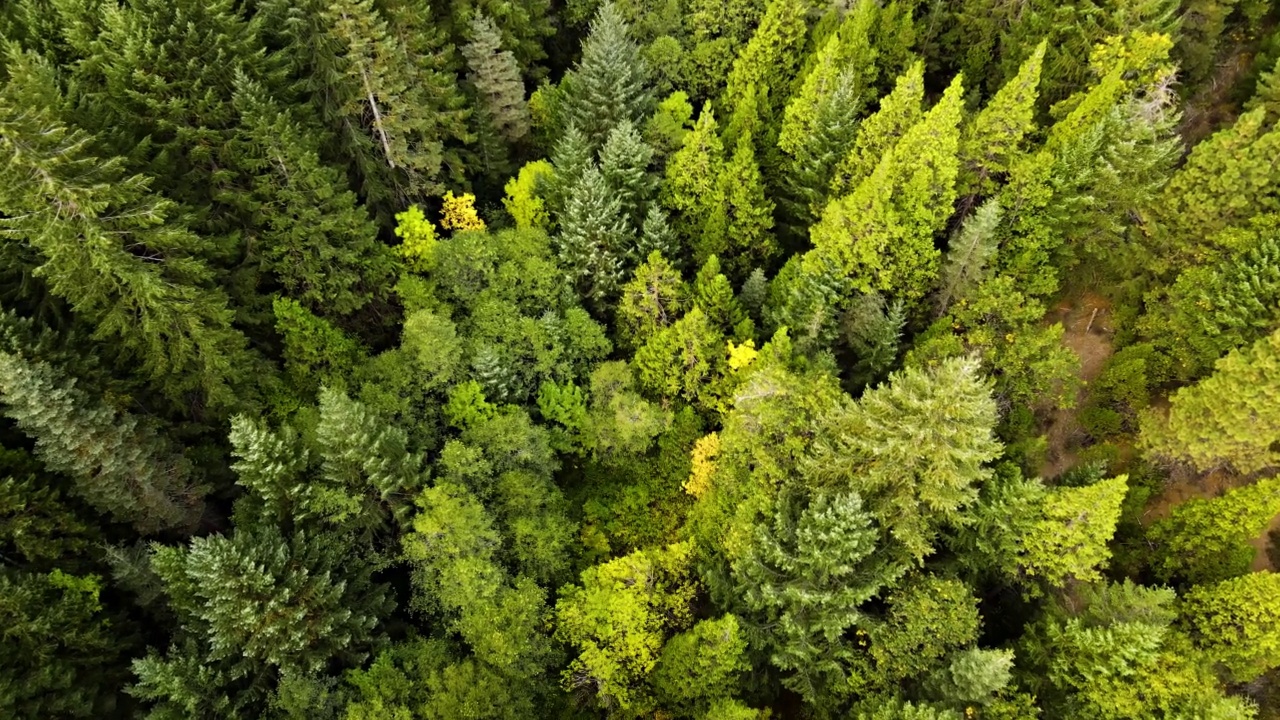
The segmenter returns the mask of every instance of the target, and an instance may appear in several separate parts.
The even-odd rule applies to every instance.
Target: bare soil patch
[[[1098,377],[1107,360],[1114,352],[1112,341],[1114,330],[1111,324],[1111,304],[1107,299],[1095,293],[1088,292],[1063,301],[1046,316],[1046,323],[1060,322],[1064,328],[1063,344],[1074,352],[1080,359],[1079,376],[1083,381],[1074,406],[1054,411],[1047,430],[1048,450],[1044,464],[1040,468],[1041,476],[1050,480],[1075,465],[1077,452],[1086,438],[1077,420],[1077,414],[1087,397],[1088,383]]]

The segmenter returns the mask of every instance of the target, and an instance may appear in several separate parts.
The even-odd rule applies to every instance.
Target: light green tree
[[[1184,596],[1180,612],[1193,641],[1215,661],[1226,668],[1235,683],[1250,682],[1280,664],[1280,575],[1265,571],[1248,574],[1212,585],[1194,587]]]
[[[1148,534],[1158,548],[1155,570],[1164,579],[1181,578],[1196,584],[1224,580],[1247,572],[1255,552],[1249,541],[1263,533],[1270,522],[1280,511],[1280,479],[1270,478],[1228,492],[1222,496],[1208,499],[1194,498],[1175,506],[1169,516],[1154,523]]]

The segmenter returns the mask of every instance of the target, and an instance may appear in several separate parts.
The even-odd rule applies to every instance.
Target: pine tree
[[[648,71],[637,46],[630,36],[630,29],[616,5],[610,1],[602,4],[591,24],[590,32],[583,44],[581,60],[576,68],[568,74],[562,84],[565,94],[563,113],[569,124],[578,127],[585,135],[592,149],[599,149],[605,144],[610,132],[624,121],[629,121],[635,127],[641,127],[651,111],[654,100],[646,83]]]
[[[139,533],[154,534],[164,530],[192,531],[204,512],[201,489],[194,480],[192,464],[153,427],[90,396],[50,364],[24,356],[22,348],[7,347],[0,351],[0,393],[6,406],[5,413],[36,441],[35,452],[48,469],[72,477],[76,494],[117,521],[131,523]]]
[[[35,270],[51,293],[66,300],[76,314],[96,327],[96,337],[116,339],[123,355],[132,361],[174,401],[191,400],[191,394],[202,394],[206,403],[216,406],[235,403],[233,390],[246,363],[245,339],[232,325],[225,295],[204,286],[210,271],[193,255],[201,243],[177,218],[173,204],[152,193],[145,177],[123,175],[120,160],[101,160],[90,154],[91,137],[71,129],[54,114],[59,103],[52,67],[32,54],[10,53],[9,80],[0,94],[0,147],[3,169],[0,209],[6,216],[0,229],[8,238],[28,242],[39,254]]]
[[[640,230],[644,224],[656,187],[655,179],[649,173],[649,167],[653,161],[654,151],[643,139],[637,129],[628,121],[624,120],[611,130],[600,153],[599,165],[604,181],[619,201],[629,228],[633,231]]]
[[[367,203],[402,207],[427,195],[438,194],[443,188],[441,173],[447,161],[446,142],[468,140],[464,123],[467,113],[453,77],[444,70],[451,60],[438,35],[416,21],[413,29],[394,22],[406,23],[417,14],[411,10],[396,18],[385,18],[371,0],[328,0],[320,14],[329,25],[323,30],[343,61],[333,90],[340,102],[331,121],[340,132],[344,149],[355,161]],[[422,47],[408,47],[411,42]]]
[[[1007,173],[1023,139],[1035,126],[1035,105],[1041,69],[1048,41],[1042,41],[1028,59],[1024,61],[1016,76],[1002,87],[980,113],[965,125],[960,151],[962,174],[960,194],[990,194],[994,187],[990,177]]]
[[[878,111],[860,124],[854,144],[837,166],[831,185],[831,197],[840,197],[856,189],[860,183],[872,174],[884,155],[890,152],[905,133],[919,121],[923,114],[921,107],[923,99],[923,64],[917,63],[896,80],[893,91],[881,99]]]
[[[674,323],[683,312],[687,301],[688,289],[677,270],[669,263],[661,253],[654,251],[642,265],[638,267],[632,280],[623,287],[617,310],[618,331],[623,344],[632,348],[639,348],[658,332]]]
[[[604,308],[611,302],[623,277],[625,259],[634,242],[634,234],[628,231],[620,199],[609,187],[598,169],[591,165],[585,171],[567,199],[564,212],[560,220],[561,232],[554,240],[560,264],[581,296],[598,308]]]
[[[988,266],[998,249],[999,237],[995,232],[1003,213],[997,197],[984,202],[971,216],[965,218],[959,230],[950,242],[942,267],[940,287],[937,297],[938,315],[945,314],[950,304],[965,299],[989,274]]]
[[[531,120],[525,99],[525,90],[514,55],[502,47],[502,38],[492,20],[478,11],[470,21],[470,42],[461,49],[471,70],[470,81],[476,88],[488,119],[505,140],[511,143],[518,143],[529,133]]]
[[[1153,524],[1148,535],[1159,548],[1155,565],[1156,574],[1163,579],[1181,578],[1195,584],[1216,582],[1248,572],[1255,551],[1248,543],[1263,533],[1271,519],[1280,513],[1280,479],[1270,478],[1228,492],[1224,495],[1210,499],[1194,498],[1176,506],[1169,515]]]
[[[704,107],[693,129],[685,135],[683,146],[669,160],[661,190],[661,203],[671,214],[672,226],[684,247],[693,247],[698,244],[721,243],[720,239],[704,237],[704,228],[709,217],[720,211],[724,202],[722,180],[725,165],[724,152],[715,118],[709,107]]]
[[[1233,682],[1247,683],[1280,665],[1280,574],[1265,571],[1251,573],[1210,586],[1196,586],[1184,597],[1182,613],[1194,642],[1215,661],[1227,669]]]
[[[1140,444],[1153,456],[1189,463],[1204,471],[1227,464],[1247,473],[1273,466],[1280,462],[1273,445],[1280,436],[1280,415],[1275,397],[1280,390],[1280,331],[1247,348],[1233,351],[1216,364],[1214,374],[1195,385],[1182,388],[1172,395],[1168,418],[1150,412],[1143,417]]]
[[[341,173],[323,164],[311,136],[267,95],[264,88],[243,75],[237,77],[235,103],[241,118],[242,166],[254,173],[253,198],[263,250],[263,262],[290,296],[306,304],[313,312],[345,316],[364,307],[390,285],[395,263],[389,249],[377,239],[377,229],[349,190]]]

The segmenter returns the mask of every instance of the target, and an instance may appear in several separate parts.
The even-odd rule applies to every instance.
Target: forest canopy
[[[1280,6],[1266,0],[165,0],[9,0],[0,5],[0,717],[178,720],[775,720],[1280,720]]]

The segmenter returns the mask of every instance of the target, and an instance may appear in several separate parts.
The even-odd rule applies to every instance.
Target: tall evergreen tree
[[[640,128],[652,110],[654,100],[647,84],[647,68],[637,46],[630,36],[631,31],[617,6],[610,0],[601,5],[591,24],[590,32],[583,44],[581,61],[562,83],[562,90],[565,94],[563,113],[567,123],[577,126],[586,136],[592,148],[598,149],[604,145],[611,131],[625,120]]]
[[[871,175],[885,154],[889,152],[906,132],[922,118],[923,84],[923,64],[917,63],[896,80],[893,91],[881,99],[878,110],[859,126],[854,144],[838,164],[831,185],[831,196],[839,197],[855,190],[861,182]]]
[[[744,133],[739,137],[733,155],[724,166],[719,181],[720,189],[717,194],[725,201],[718,213],[711,216],[700,243],[695,244],[695,260],[704,260],[717,251],[724,253],[729,274],[738,281],[744,279],[751,269],[771,262],[779,250],[772,234],[774,204],[766,192],[751,133]]]
[[[630,122],[624,120],[611,130],[599,155],[599,165],[604,181],[619,201],[628,226],[634,232],[642,228],[656,188],[655,178],[649,174],[649,167],[653,161],[654,151],[643,139],[638,131]]]
[[[993,198],[984,203],[970,216],[964,220],[957,234],[953,237],[943,262],[940,287],[937,298],[939,313],[944,313],[953,302],[961,300],[983,281],[988,273],[988,266],[997,249],[999,239],[995,231],[1002,215],[998,199]]]
[[[582,297],[602,311],[611,302],[624,276],[624,262],[635,240],[634,231],[628,228],[620,199],[607,184],[599,170],[593,165],[588,167],[570,193],[560,222],[562,231],[554,240],[561,265]]]
[[[0,354],[0,392],[7,415],[35,440],[36,454],[50,470],[63,473],[73,479],[75,492],[97,509],[119,521],[131,523],[142,534],[153,534],[165,530],[190,533],[201,519],[204,507],[201,489],[195,481],[192,464],[150,424],[90,396],[50,364],[25,356],[25,351],[8,341]]]
[[[521,141],[530,131],[530,117],[525,98],[525,90],[514,55],[508,50],[503,49],[502,38],[493,22],[484,14],[477,12],[470,22],[471,41],[461,49],[471,71],[470,81],[476,88],[487,118],[507,142],[515,143]]]
[[[1002,87],[980,112],[965,127],[960,149],[962,170],[961,195],[973,193],[988,194],[994,189],[990,177],[1006,173],[1024,138],[1035,126],[1035,105],[1041,69],[1048,41],[1042,41],[1020,68],[1016,76]]]
[[[1180,579],[1197,584],[1216,582],[1248,572],[1254,553],[1250,541],[1263,533],[1271,520],[1280,512],[1280,479],[1268,478],[1244,487],[1234,489],[1219,497],[1190,499],[1173,508],[1168,517],[1160,519],[1152,525],[1149,536],[1157,548],[1154,572],[1163,579]]]
[[[722,112],[730,114],[738,108],[748,93],[775,93],[775,97],[784,95],[796,72],[801,49],[807,29],[804,6],[797,0],[767,0],[763,16],[750,39],[737,56],[726,80],[720,103]],[[774,118],[773,108],[763,107],[759,109],[764,117]]]
[[[719,131],[714,115],[709,107],[704,107],[693,129],[685,135],[683,146],[671,158],[667,165],[665,178],[661,192],[661,203],[670,211],[672,226],[684,246],[693,247],[699,244],[722,243],[722,239],[704,237],[704,230],[709,219],[722,212],[723,199],[724,149],[719,137]]]
[[[97,337],[115,339],[123,352],[172,399],[182,401],[200,395],[210,406],[235,403],[233,390],[246,363],[245,339],[232,325],[225,295],[205,286],[210,272],[195,256],[202,244],[177,218],[173,204],[151,192],[147,178],[124,175],[120,159],[101,160],[91,153],[92,137],[68,127],[56,114],[61,101],[52,69],[43,59],[10,48],[8,80],[0,94],[0,150],[3,154],[4,189],[0,191],[5,236],[29,243],[39,254],[35,270],[51,293],[66,300],[76,313],[95,327]]]

